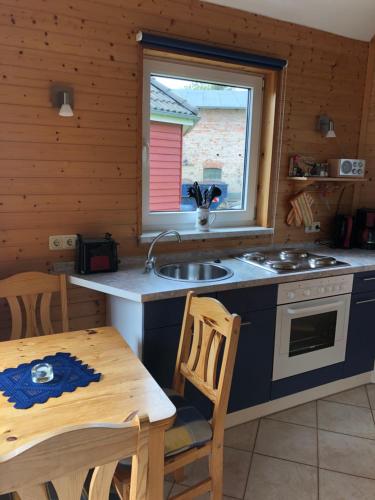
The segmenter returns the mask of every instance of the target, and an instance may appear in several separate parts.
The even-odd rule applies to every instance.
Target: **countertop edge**
[[[301,273],[276,274],[266,271],[264,276],[241,280],[213,282],[202,284],[193,283],[182,288],[178,288],[171,290],[158,290],[154,292],[134,292],[129,289],[113,286],[100,282],[100,275],[97,282],[91,275],[89,280],[83,276],[69,275],[68,279],[70,283],[110,295],[116,297],[126,299],[134,302],[143,303],[172,298],[176,298],[186,296],[188,290],[193,290],[199,293],[216,292],[270,285],[312,279],[371,271],[375,271],[375,253],[374,255],[374,264],[353,265],[331,269],[326,269],[318,271],[309,271]],[[169,283],[177,283],[181,286],[181,282],[175,282],[169,279]],[[159,279],[164,281],[163,277]]]

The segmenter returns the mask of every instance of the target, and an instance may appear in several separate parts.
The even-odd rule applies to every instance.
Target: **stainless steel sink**
[[[159,269],[155,269],[155,273],[159,276],[167,279],[190,282],[203,282],[224,280],[229,278],[234,275],[231,270],[220,264],[212,263],[179,263],[175,264],[169,264],[161,266]]]

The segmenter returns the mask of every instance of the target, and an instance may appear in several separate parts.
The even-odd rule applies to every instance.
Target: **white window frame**
[[[149,169],[150,119],[150,79],[152,75],[181,78],[206,82],[250,88],[253,92],[252,99],[253,104],[249,122],[248,142],[247,147],[250,152],[244,182],[244,208],[240,210],[229,210],[215,211],[216,217],[214,227],[231,227],[252,226],[256,225],[256,204],[260,149],[263,95],[263,77],[238,71],[217,69],[198,65],[166,61],[155,58],[145,58],[143,69],[143,98],[142,121],[142,230],[184,229],[193,228],[195,221],[195,211],[187,212],[150,212],[149,207],[150,174]]]

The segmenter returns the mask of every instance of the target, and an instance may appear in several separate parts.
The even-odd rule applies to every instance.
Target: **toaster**
[[[84,274],[88,274],[106,272],[114,272],[118,270],[117,243],[112,238],[111,234],[107,233],[101,238],[90,238],[77,234],[76,259],[76,263],[75,268],[77,273]]]
[[[328,159],[329,167],[329,177],[364,177],[366,164],[365,160],[357,159]]]

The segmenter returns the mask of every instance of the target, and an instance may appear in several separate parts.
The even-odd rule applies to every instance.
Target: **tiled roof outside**
[[[156,80],[152,77],[151,82],[151,111],[155,113],[175,114],[181,117],[194,118],[198,118],[200,112],[179,96]]]

